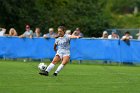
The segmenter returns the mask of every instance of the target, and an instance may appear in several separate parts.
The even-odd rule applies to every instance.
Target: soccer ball
[[[41,71],[45,71],[47,69],[47,65],[44,63],[40,63],[38,66],[38,67]]]

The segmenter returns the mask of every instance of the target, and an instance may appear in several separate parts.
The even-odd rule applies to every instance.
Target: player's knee
[[[69,62],[67,61],[61,61],[63,62],[60,64],[65,65]]]
[[[52,61],[53,64],[57,64],[57,61]]]

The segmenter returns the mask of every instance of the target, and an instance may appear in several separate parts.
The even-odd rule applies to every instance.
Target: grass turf
[[[140,93],[140,67],[138,66],[116,66],[88,64],[68,64],[61,72],[57,77],[52,77],[54,70],[50,72],[48,77],[42,76],[41,76],[37,73],[39,72],[37,67],[38,63],[36,62],[24,62],[4,61],[0,61],[0,93]]]

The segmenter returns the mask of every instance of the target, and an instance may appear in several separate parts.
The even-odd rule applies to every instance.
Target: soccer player
[[[61,60],[63,61],[61,63],[56,70],[53,75],[56,76],[57,76],[57,75],[68,62],[70,58],[70,38],[79,38],[79,36],[69,35],[65,34],[65,27],[63,26],[59,26],[58,29],[58,38],[55,40],[54,49],[56,52],[56,54],[52,62],[51,64],[50,62],[50,64],[45,71],[38,73],[41,75],[43,75],[48,76],[48,75],[52,68],[53,69],[55,65],[56,64]]]

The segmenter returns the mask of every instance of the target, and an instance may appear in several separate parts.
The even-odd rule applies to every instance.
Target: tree
[[[30,24],[34,29],[36,26],[40,27],[43,33],[46,33],[46,29],[50,28],[51,27],[57,28],[60,25],[64,25],[68,28],[66,29],[72,29],[70,30],[74,31],[76,27],[80,27],[85,36],[92,36],[92,35],[96,36],[100,36],[103,30],[107,28],[109,28],[109,19],[108,15],[104,12],[104,8],[107,3],[106,0],[30,0],[30,2],[27,0],[11,0],[3,1],[5,0],[0,0],[0,6],[1,4],[0,12],[3,14],[0,14],[0,23],[1,27],[3,25],[7,28],[13,27],[17,29],[18,31],[18,33],[23,33],[25,24]]]
[[[34,9],[35,3],[34,5],[34,0],[30,0],[30,4],[28,0],[0,0],[0,7],[1,5],[0,12],[1,12],[0,17],[0,22],[1,26],[2,26],[8,29],[12,27],[16,28],[18,31],[18,33],[23,33],[25,24],[30,24],[34,25],[36,24],[37,16],[38,18],[36,10]],[[31,7],[32,5],[32,9]]]
[[[103,15],[103,13],[102,9],[106,3],[107,2],[99,2],[102,0],[50,0],[52,1],[44,0],[38,0],[37,5],[38,8],[41,14],[40,16],[41,16],[44,22],[43,23],[45,28],[48,29],[50,27],[55,27],[55,28],[59,26],[60,25],[64,25],[69,29],[73,30],[77,27],[80,27],[82,31],[85,35],[86,36],[92,36],[93,34],[97,36],[99,36],[101,33],[103,29],[108,28],[108,19],[107,17]]]

